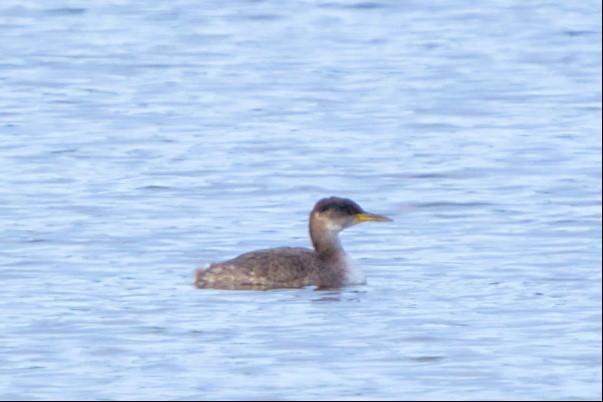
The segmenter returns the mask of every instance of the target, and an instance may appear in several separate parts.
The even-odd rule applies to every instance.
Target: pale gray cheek
[[[339,232],[343,230],[343,229],[342,225],[331,222],[329,222],[326,224],[326,228],[331,231],[335,232]]]

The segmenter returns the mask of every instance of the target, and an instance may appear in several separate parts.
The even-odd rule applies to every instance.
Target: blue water
[[[601,399],[601,2],[476,2],[323,1],[69,1],[27,2],[6,0],[0,6],[0,399],[504,399]],[[316,199],[332,195],[351,197],[367,210],[393,217],[394,223],[361,225],[342,233],[342,243],[368,274],[368,286],[324,292],[309,289],[260,292],[199,290],[192,286],[194,268],[254,249],[279,246],[309,246],[306,218]]]

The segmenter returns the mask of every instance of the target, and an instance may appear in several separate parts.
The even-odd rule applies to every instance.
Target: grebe
[[[319,200],[309,215],[309,233],[314,249],[285,247],[268,249],[249,252],[227,261],[212,264],[205,269],[196,269],[194,285],[199,288],[239,290],[264,290],[282,288],[299,288],[315,284],[319,289],[339,288],[345,286],[366,284],[366,277],[362,271],[343,249],[338,237],[339,232],[353,225],[364,222],[388,222],[392,220],[384,216],[365,212],[359,205],[350,199],[332,197]]]

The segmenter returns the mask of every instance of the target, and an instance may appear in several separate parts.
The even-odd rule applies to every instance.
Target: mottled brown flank
[[[344,272],[335,273],[325,269],[330,264],[315,252],[309,249],[299,248],[283,247],[278,248],[255,251],[244,254],[230,260],[214,264],[205,269],[200,269],[196,271],[195,287],[202,288],[252,290],[264,290],[280,288],[298,288],[311,285],[317,285],[321,287],[340,287],[343,281]]]

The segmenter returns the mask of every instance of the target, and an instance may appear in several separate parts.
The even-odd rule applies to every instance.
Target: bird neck
[[[324,221],[311,218],[309,224],[310,237],[315,250],[320,256],[328,257],[337,255],[343,252],[343,249],[338,236],[339,231],[331,229]]]

